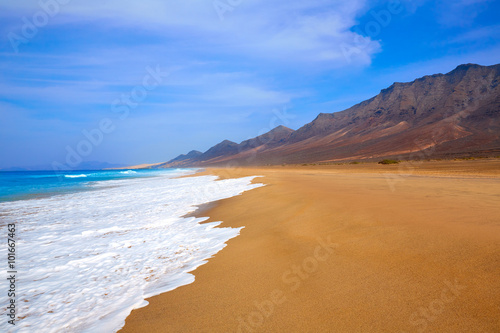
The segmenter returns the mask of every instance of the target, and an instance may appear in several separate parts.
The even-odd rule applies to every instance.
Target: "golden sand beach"
[[[212,221],[225,221],[221,226],[244,227],[239,236],[229,241],[227,247],[194,272],[197,281],[173,291],[150,298],[148,306],[133,311],[121,332],[500,332],[500,162],[493,160],[429,162],[394,165],[369,164],[318,166],[282,166],[253,168],[209,169],[204,172],[226,178],[260,175],[253,181],[267,185],[220,202],[201,213]]]

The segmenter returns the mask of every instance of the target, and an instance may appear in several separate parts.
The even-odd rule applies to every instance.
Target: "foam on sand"
[[[263,185],[250,183],[254,177],[216,181],[215,175],[176,179],[171,178],[175,173],[162,176],[138,179],[124,179],[93,183],[94,190],[45,198],[1,203],[0,212],[10,224],[13,220],[17,223],[18,275],[18,320],[13,330],[6,320],[0,321],[0,331],[8,332],[113,332],[122,327],[125,319],[133,309],[147,305],[145,298],[194,282],[194,276],[189,273],[223,248],[226,241],[238,235],[240,228],[214,228],[221,223],[200,224],[206,218],[182,217],[195,210],[197,205],[231,197]],[[6,258],[6,247],[1,247],[0,256]]]

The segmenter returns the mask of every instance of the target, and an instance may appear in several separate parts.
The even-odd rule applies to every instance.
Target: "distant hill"
[[[295,131],[285,127],[280,126],[261,136],[243,142],[239,144],[226,140],[202,153],[195,151],[162,164],[161,167],[213,166],[231,163],[241,165],[325,162],[378,159],[384,157],[411,158],[438,158],[471,155],[500,155],[500,65],[484,66],[473,64],[459,66],[449,73],[426,76],[407,83],[395,83],[372,98],[341,112],[320,114],[316,119]]]
[[[168,167],[172,167],[181,166],[185,165],[187,163],[191,163],[195,161],[201,156],[204,154],[198,151],[194,150],[186,154],[182,154],[177,157],[166,163],[161,163],[153,167],[166,167],[167,163],[168,163]]]

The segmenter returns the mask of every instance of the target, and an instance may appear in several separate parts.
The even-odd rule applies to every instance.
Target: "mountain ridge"
[[[226,139],[203,153],[179,160],[182,155],[161,165],[163,167],[215,166],[229,164],[248,165],[294,163],[320,163],[350,160],[367,160],[385,157],[394,157],[407,158],[411,155],[444,157],[471,154],[500,154],[500,64],[489,66],[483,66],[475,64],[463,64],[448,73],[427,75],[409,82],[395,82],[375,96],[342,111],[331,113],[321,113],[312,121],[294,131],[284,126],[279,126],[264,134],[244,141],[239,144]]]

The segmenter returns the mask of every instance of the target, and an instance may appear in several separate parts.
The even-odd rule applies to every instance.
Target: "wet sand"
[[[500,160],[478,160],[413,163],[398,166],[373,164],[318,166],[297,166],[224,169],[209,169],[204,172],[226,178],[260,175],[255,181],[268,185],[225,200],[198,212],[212,221],[225,221],[221,226],[245,227],[239,236],[229,241],[227,247],[194,272],[196,279],[194,283],[148,299],[150,305],[133,311],[121,332],[500,332]]]

